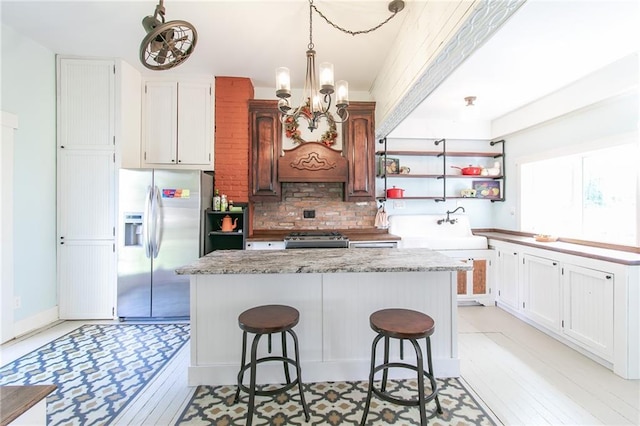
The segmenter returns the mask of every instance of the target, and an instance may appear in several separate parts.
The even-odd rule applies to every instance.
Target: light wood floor
[[[628,381],[617,376],[610,371],[496,307],[459,307],[459,349],[462,378],[491,409],[500,423],[508,425],[640,425],[640,381]],[[174,425],[195,389],[187,386],[186,370],[189,358],[189,348],[187,344],[144,391],[121,414],[113,424],[120,425]],[[68,321],[0,347],[0,364],[3,365],[78,327],[84,323]]]

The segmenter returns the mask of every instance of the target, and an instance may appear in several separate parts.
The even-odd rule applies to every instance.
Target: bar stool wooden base
[[[372,394],[376,394],[379,398],[392,403],[405,406],[418,406],[420,411],[420,425],[426,426],[427,422],[425,404],[431,400],[435,400],[438,414],[443,413],[438,397],[437,383],[433,375],[430,338],[435,329],[434,320],[429,316],[420,312],[404,309],[384,309],[373,313],[370,317],[370,326],[378,335],[373,339],[371,357],[371,365],[367,398],[361,424],[364,426],[370,406]],[[417,399],[403,399],[395,397],[386,392],[388,374],[389,368],[404,368],[413,370],[417,372],[418,394]],[[416,365],[409,364],[404,362],[389,362],[389,346],[390,338],[398,339],[410,341],[416,353]],[[378,342],[384,337],[384,360],[382,364],[376,366],[376,349]],[[422,351],[417,341],[422,338],[426,338],[426,351],[428,370],[424,370]],[[379,371],[384,372],[379,390],[374,385],[374,376]],[[432,392],[425,396],[424,377],[429,380]],[[401,345],[401,360],[403,357],[403,351]]]
[[[298,340],[293,328],[299,322],[299,312],[294,308],[282,305],[264,305],[246,310],[239,317],[239,326],[243,331],[242,359],[238,379],[238,385],[235,397],[234,403],[238,402],[241,390],[249,394],[249,401],[246,425],[251,426],[255,404],[255,396],[271,396],[285,392],[297,385],[306,421],[310,418],[303,391],[303,384],[301,380],[301,370],[299,362],[299,351]],[[284,370],[286,384],[276,389],[268,390],[256,390],[256,374],[257,366],[266,362],[282,362]],[[258,343],[263,335],[268,335],[268,352],[271,353],[271,337],[272,333],[281,333],[282,345],[282,356],[272,356],[257,358]],[[252,342],[250,363],[246,363],[247,333],[255,334]],[[292,337],[294,344],[294,358],[289,358],[287,354],[287,333]],[[248,387],[243,384],[244,373],[249,369],[250,383]],[[289,364],[296,368],[296,378],[292,382],[289,371]]]

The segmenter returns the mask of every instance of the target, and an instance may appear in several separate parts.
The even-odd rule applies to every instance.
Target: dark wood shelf
[[[506,177],[504,174],[492,176],[452,174],[447,174],[448,166],[450,164],[447,160],[448,157],[462,158],[487,158],[502,159],[501,169],[504,170],[505,165],[504,160],[505,155],[504,146],[505,140],[493,141],[489,142],[490,147],[502,143],[501,152],[455,151],[453,152],[447,151],[446,143],[446,139],[442,139],[434,141],[435,146],[442,147],[441,151],[392,150],[386,150],[388,141],[384,138],[378,142],[384,145],[385,149],[376,151],[376,155],[381,158],[399,156],[434,157],[438,157],[439,161],[443,161],[441,166],[445,171],[441,174],[413,174],[409,173],[405,174],[396,174],[380,173],[375,177],[384,179],[384,194],[389,187],[387,180],[400,178],[403,179],[443,179],[444,183],[441,195],[437,196],[409,197],[398,198],[398,200],[426,200],[445,201],[448,199],[479,199],[493,201],[505,201],[504,195],[506,190]],[[447,196],[447,179],[455,179],[500,181],[500,194],[502,198],[496,199],[472,197],[452,196]],[[377,201],[386,201],[387,197],[377,197]],[[379,168],[378,171],[386,171]]]
[[[441,174],[387,174],[383,174],[383,175],[376,176],[380,178],[385,178],[386,176],[387,179],[392,178],[442,178],[445,176]]]
[[[452,178],[456,178],[469,179],[467,178],[479,179],[494,180],[503,178],[503,175],[492,176],[472,175],[446,175],[446,179]]]
[[[442,151],[386,151],[386,155],[389,156],[399,155],[408,156],[435,156],[435,157],[444,155]],[[377,151],[375,155],[381,155],[379,156],[385,155],[385,151]]]
[[[499,158],[503,156],[503,154],[498,152],[490,153],[492,152],[447,152],[446,155],[448,157],[474,157],[495,158]]]

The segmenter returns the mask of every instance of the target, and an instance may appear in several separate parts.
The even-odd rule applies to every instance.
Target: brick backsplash
[[[348,229],[373,228],[377,207],[375,201],[363,202],[343,202],[344,185],[340,183],[282,183],[282,202],[254,202],[253,230],[304,229]],[[303,210],[315,210],[315,218],[307,219],[303,217]]]

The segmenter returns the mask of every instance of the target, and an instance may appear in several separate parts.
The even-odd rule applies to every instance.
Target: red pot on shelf
[[[404,194],[404,189],[398,188],[397,189],[394,185],[392,188],[387,189],[386,194],[387,194],[387,198],[403,198]]]
[[[453,168],[460,169],[463,175],[480,175],[482,170],[482,167],[477,166],[473,166],[469,165],[471,166],[465,167],[450,166]]]

